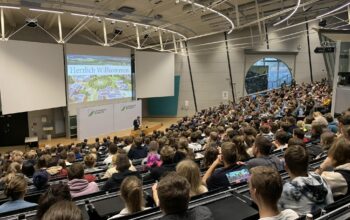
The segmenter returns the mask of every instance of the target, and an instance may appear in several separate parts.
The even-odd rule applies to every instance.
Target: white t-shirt
[[[278,215],[270,217],[261,218],[258,220],[294,220],[299,218],[298,214],[294,211],[290,209],[285,209],[287,210],[280,211],[282,212]]]

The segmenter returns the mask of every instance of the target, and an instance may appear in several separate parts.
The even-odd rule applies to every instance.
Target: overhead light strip
[[[228,17],[222,13],[218,11],[203,5],[190,0],[180,0],[183,2],[193,4],[193,5],[198,7],[204,10],[207,10],[220,16],[227,20],[230,24],[231,27],[229,31],[228,32],[229,35],[233,30],[235,26],[234,25],[233,21]]]
[[[338,7],[328,12],[323,14],[316,17],[318,19],[333,13],[342,9],[350,5],[350,2],[346,3],[345,4]]]
[[[298,9],[300,5],[301,1],[302,0],[298,0],[297,5],[296,5],[294,10],[293,10],[291,14],[290,14],[286,17],[280,21],[272,25],[275,26],[276,26],[286,21],[294,15]]]
[[[22,8],[18,7],[12,6],[0,6],[0,8],[9,9],[17,9],[17,10]]]
[[[65,12],[60,11],[56,11],[52,10],[41,9],[29,8],[30,11],[42,12],[51,13],[59,14],[63,14]]]

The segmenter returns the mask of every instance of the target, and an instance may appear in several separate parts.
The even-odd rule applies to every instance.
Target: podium
[[[25,137],[25,141],[24,141],[26,146],[29,146],[30,148],[34,147],[38,147],[39,145],[39,140],[37,136],[32,136],[34,137]]]

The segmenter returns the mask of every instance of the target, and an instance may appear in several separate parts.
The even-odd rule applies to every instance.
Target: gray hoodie
[[[283,191],[281,197],[279,201],[279,206],[281,210],[290,209],[294,210],[300,215],[305,215],[309,213],[315,212],[316,210],[320,209],[333,202],[333,196],[330,188],[327,183],[323,180],[321,176],[313,172],[309,172],[307,177],[297,177],[292,180],[285,183],[283,187]]]

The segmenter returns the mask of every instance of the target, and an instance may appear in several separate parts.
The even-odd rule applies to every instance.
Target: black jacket
[[[126,171],[119,173],[115,173],[110,177],[102,188],[102,190],[109,191],[111,191],[119,189],[122,182],[126,177],[131,176],[135,176],[139,178],[139,179],[143,179],[142,178],[139,173],[134,171],[126,170]]]
[[[150,173],[151,177],[155,180],[159,180],[160,178],[168,173],[176,170],[176,163],[171,163],[173,164],[163,164],[159,167],[152,168],[150,171]]]
[[[212,211],[211,213],[210,209],[204,206],[198,206],[194,208],[183,213],[171,214],[166,215],[160,218],[162,220],[213,220]]]

